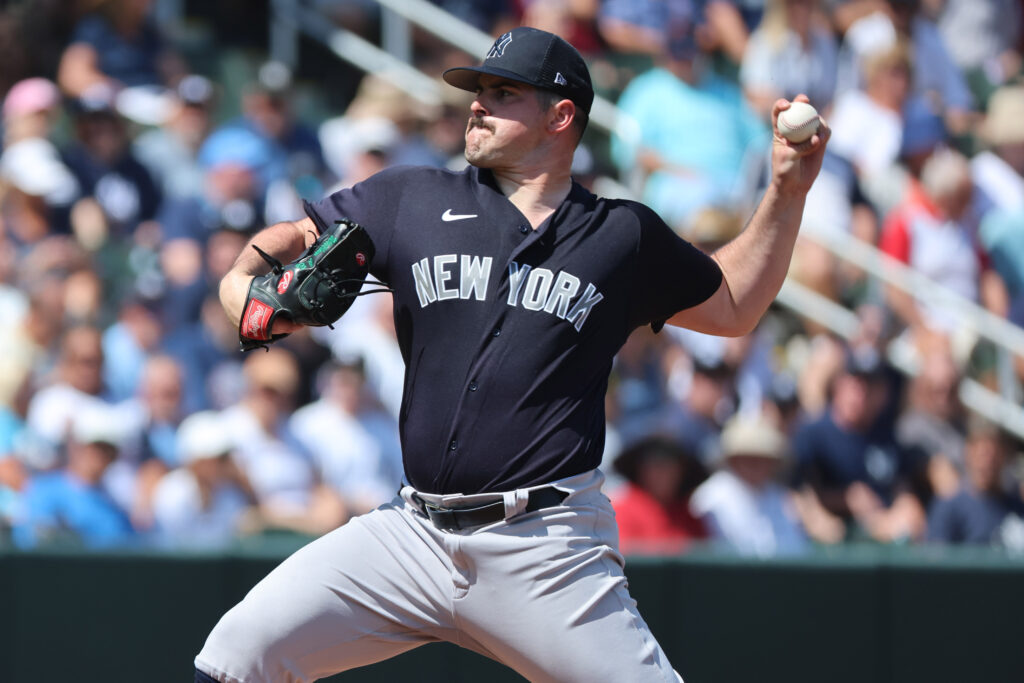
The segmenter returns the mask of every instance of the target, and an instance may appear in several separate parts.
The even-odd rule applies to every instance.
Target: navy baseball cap
[[[569,43],[557,35],[530,27],[518,27],[498,38],[489,51],[482,65],[475,67],[459,67],[446,70],[443,74],[444,81],[460,89],[475,92],[481,74],[488,74],[527,84],[537,88],[552,91],[571,100],[588,115],[595,97],[588,68],[580,53]]]

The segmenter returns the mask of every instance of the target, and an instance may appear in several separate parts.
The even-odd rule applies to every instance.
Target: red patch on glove
[[[243,336],[253,339],[260,340],[266,340],[270,339],[269,322],[274,311],[272,307],[256,299],[251,299],[247,308],[243,316],[242,327],[242,332]]]

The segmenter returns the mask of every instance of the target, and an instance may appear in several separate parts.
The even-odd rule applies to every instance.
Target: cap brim
[[[446,70],[442,75],[443,79],[449,84],[457,88],[474,93],[478,86],[480,76],[486,74],[504,78],[535,87],[536,85],[526,80],[520,75],[513,72],[498,68],[482,66],[478,67],[457,67]]]

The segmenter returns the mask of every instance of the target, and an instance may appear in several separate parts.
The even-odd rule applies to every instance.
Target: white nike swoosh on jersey
[[[447,209],[442,216],[442,221],[448,222],[472,218],[478,217],[476,214],[452,214],[451,209]]]

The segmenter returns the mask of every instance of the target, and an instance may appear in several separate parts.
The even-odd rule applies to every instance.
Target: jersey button
[[[519,231],[523,234],[527,234],[529,231],[529,227],[525,225],[520,225],[519,227]]]
[[[493,337],[497,337],[500,336],[501,332],[501,327],[497,327],[493,330],[492,335]]]
[[[457,440],[453,439],[452,439],[449,444],[449,449],[450,451],[454,451],[457,449],[458,445]]]
[[[475,381],[471,381],[468,386],[469,391],[473,392],[477,391],[478,387],[478,383]]]

